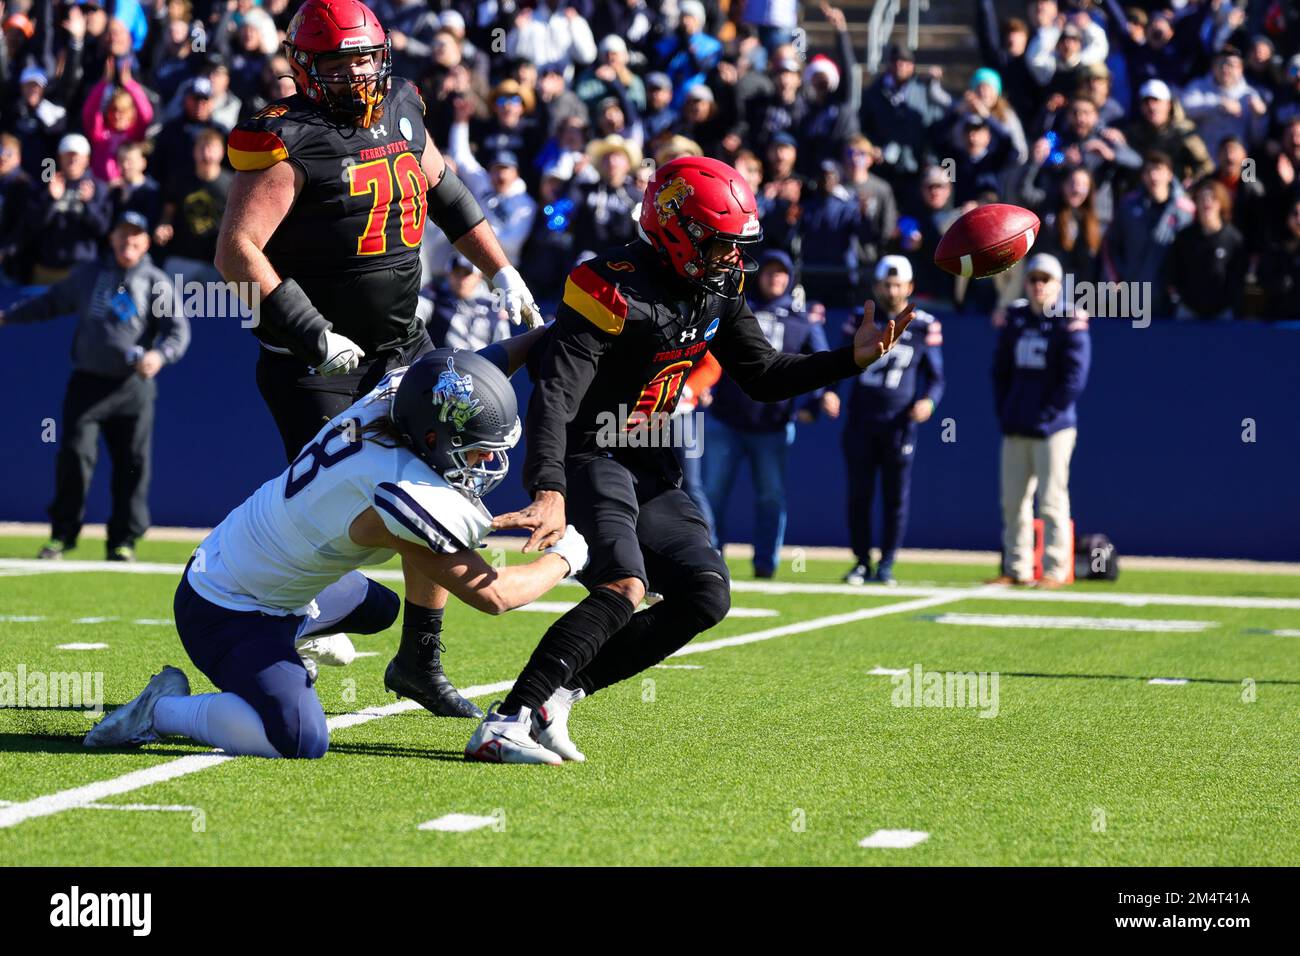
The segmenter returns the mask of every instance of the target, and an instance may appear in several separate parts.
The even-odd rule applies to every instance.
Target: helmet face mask
[[[757,264],[743,249],[763,239],[757,213],[757,203],[748,184],[737,170],[719,161],[701,157],[685,157],[660,166],[647,187],[640,217],[640,233],[674,272],[693,285],[726,299],[738,299],[743,289],[744,274],[757,271]]]
[[[509,474],[508,450],[518,442],[522,430],[514,391],[504,373],[492,362],[469,350],[443,348],[424,354],[407,369],[392,398],[391,418],[407,447],[448,483],[470,497],[480,498],[497,486]],[[471,464],[470,457],[473,452],[483,453],[481,459]]]
[[[366,129],[383,116],[382,104],[391,86],[391,40],[372,12],[358,0],[308,0],[295,15],[287,30],[285,44],[296,88],[300,93],[332,114],[344,117]],[[365,74],[353,74],[352,57],[369,55],[373,69]]]
[[[453,448],[447,455],[454,464],[440,471],[441,476],[452,486],[474,498],[482,498],[507,477],[509,469],[508,449],[516,445],[521,433],[521,424],[516,420],[515,427],[499,442],[481,441],[470,445]],[[491,453],[491,458],[483,458],[474,464],[469,464],[469,452],[476,451]]]

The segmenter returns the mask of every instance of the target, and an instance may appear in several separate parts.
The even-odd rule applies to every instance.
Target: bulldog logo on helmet
[[[683,204],[688,197],[694,194],[695,188],[679,177],[669,180],[655,194],[654,201],[660,223],[665,224],[680,212]]]
[[[440,420],[446,422],[449,417],[459,432],[463,431],[467,423],[483,411],[483,405],[473,397],[473,383],[472,376],[458,374],[452,358],[447,359],[447,370],[440,373],[438,380],[432,392],[432,399],[434,404],[441,407]]]

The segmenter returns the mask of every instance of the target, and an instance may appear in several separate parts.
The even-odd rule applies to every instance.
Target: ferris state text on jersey
[[[273,267],[282,275],[305,276],[372,271],[418,257],[427,218],[427,191],[430,185],[420,163],[428,135],[423,123],[424,103],[415,85],[396,77],[382,105],[382,114],[367,128],[330,116],[299,93],[275,102],[235,128],[228,138],[228,155],[236,171],[257,171],[286,161],[299,169],[306,180],[299,197],[264,249]],[[341,263],[339,249],[352,250]]]

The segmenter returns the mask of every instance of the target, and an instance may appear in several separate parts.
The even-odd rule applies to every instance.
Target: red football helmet
[[[391,53],[389,37],[373,12],[359,0],[307,0],[292,18],[287,30],[285,43],[296,87],[301,94],[329,111],[353,118],[363,128],[382,116],[382,103],[391,85]],[[381,62],[378,71],[356,77],[349,71],[324,75],[319,72],[317,64],[321,56],[363,53],[378,54]]]
[[[727,299],[738,298],[743,288],[743,274],[757,270],[757,263],[740,248],[762,240],[756,200],[747,182],[733,167],[713,158],[681,157],[659,167],[645,190],[640,219],[641,233],[679,276]],[[731,249],[720,256],[727,244]]]

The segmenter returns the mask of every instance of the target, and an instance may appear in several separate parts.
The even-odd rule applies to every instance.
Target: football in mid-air
[[[1040,227],[1040,221],[1032,211],[1014,205],[995,203],[977,207],[957,219],[943,235],[936,249],[934,260],[941,269],[958,277],[985,278],[1006,270],[1025,257],[1033,245]]]

